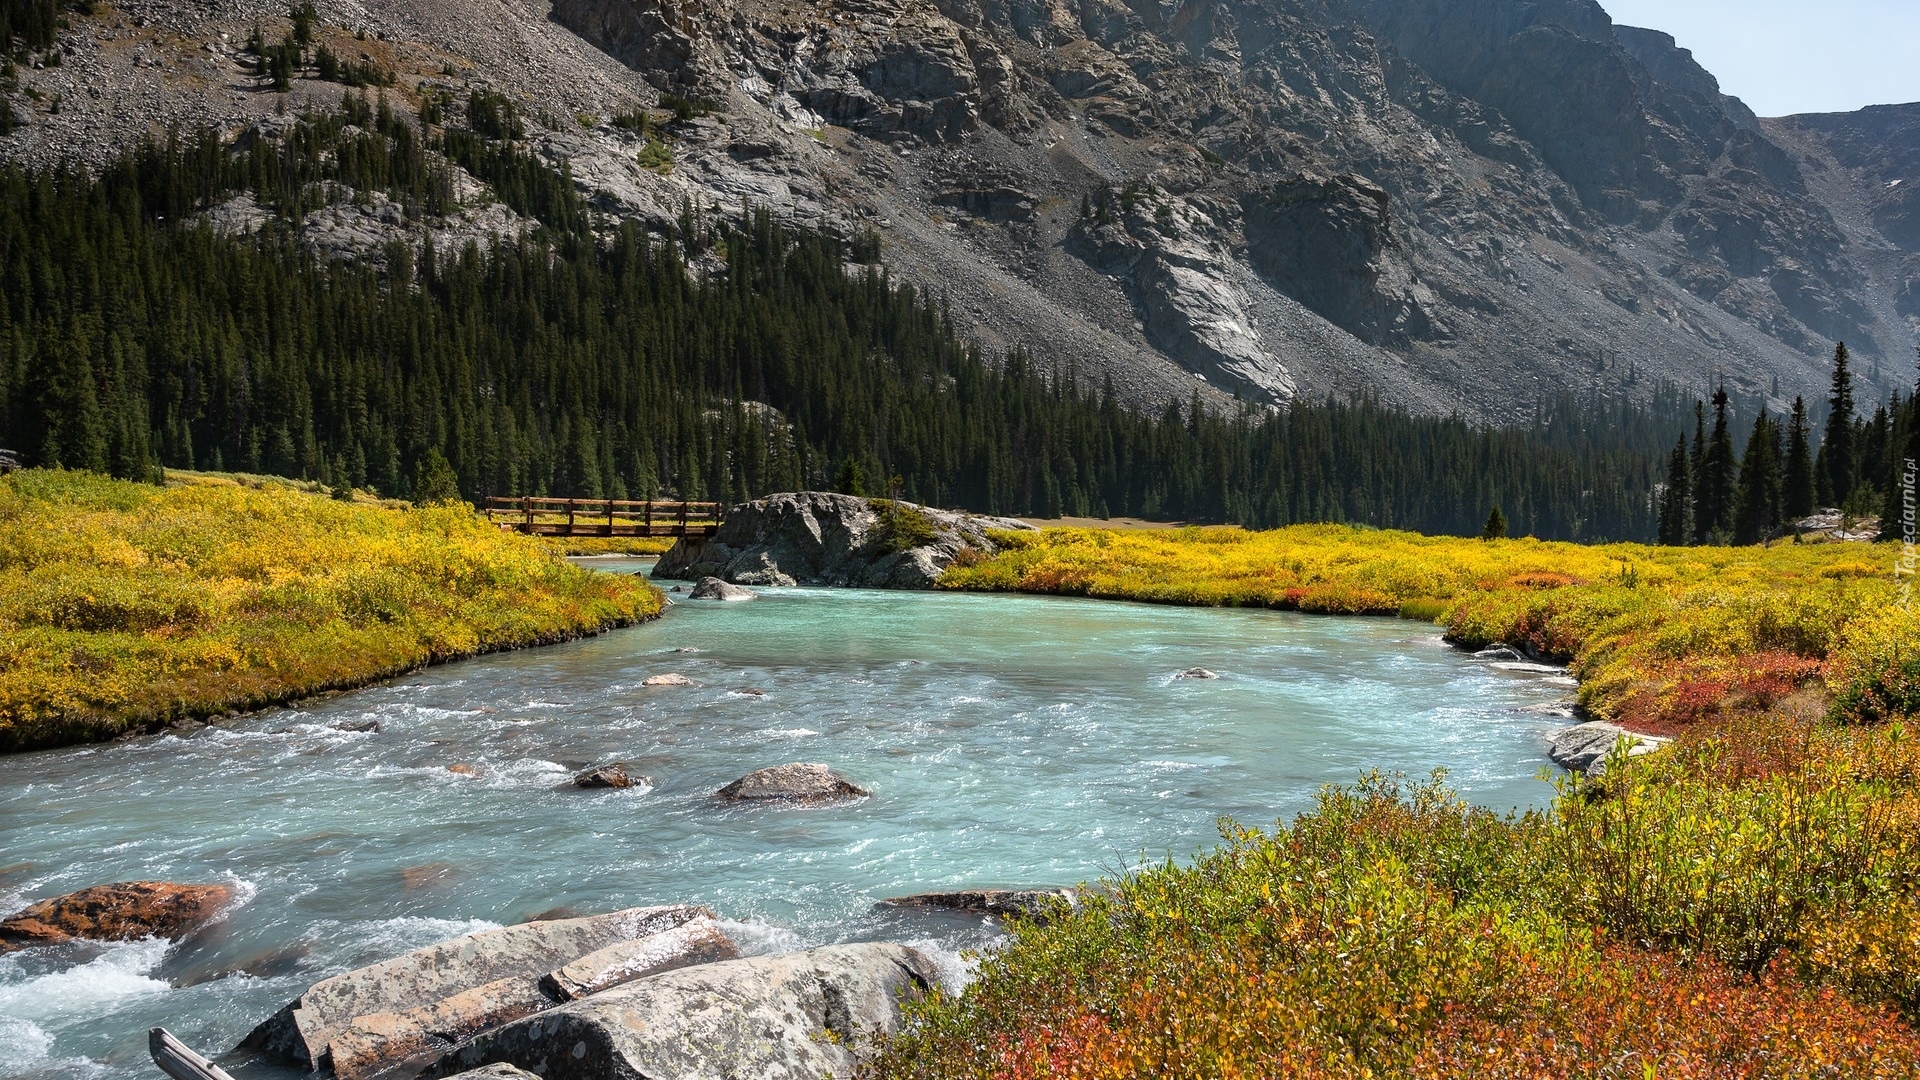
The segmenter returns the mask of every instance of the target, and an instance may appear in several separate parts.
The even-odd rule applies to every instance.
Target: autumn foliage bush
[[[504,534],[462,507],[404,508],[330,499],[285,482],[186,475],[164,488],[73,472],[29,470],[0,477],[0,752],[106,738],[157,723],[262,705],[365,683],[438,661],[572,637],[655,615],[660,597],[644,582],[572,568],[530,538]]]

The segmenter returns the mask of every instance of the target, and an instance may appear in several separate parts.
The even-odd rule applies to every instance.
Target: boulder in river
[[[1076,890],[1059,887],[1044,888],[967,890],[950,892],[932,892],[885,899],[879,903],[887,906],[960,911],[981,915],[1012,916],[1042,922],[1062,905],[1070,911],[1078,906]]]
[[[688,595],[691,600],[711,600],[731,602],[752,600],[756,598],[756,594],[747,588],[724,581],[717,577],[710,577],[700,579]]]
[[[1194,667],[1179,673],[1175,678],[1187,680],[1216,680],[1221,677],[1218,673],[1202,667]]]
[[[1628,757],[1637,757],[1654,752],[1671,740],[1665,738],[1634,733],[1619,725],[1603,721],[1594,721],[1568,727],[1556,732],[1549,741],[1549,757],[1557,764],[1570,771],[1596,778],[1604,773],[1606,759],[1620,738],[1629,740]]]
[[[677,673],[666,673],[650,676],[643,680],[642,685],[646,687],[685,687],[693,685],[693,681],[685,675]]]
[[[635,781],[628,771],[625,763],[617,761],[584,770],[574,776],[572,782],[574,786],[581,788],[628,788],[633,786]]]
[[[665,936],[696,923],[717,934],[714,912],[698,905],[634,908],[590,917],[525,923],[466,935],[320,981],[252,1031],[241,1045],[354,1080],[409,1060],[442,1054],[460,1039],[559,1004],[541,988],[544,981],[586,957],[618,944],[659,937],[658,947],[648,954],[653,965],[627,964],[624,977],[634,978],[714,956],[709,935]],[[685,942],[691,951],[677,952],[671,945]]]
[[[859,787],[826,765],[814,763],[793,763],[755,771],[716,792],[719,798],[731,801],[780,801],[814,804],[866,796],[871,793]]]
[[[1022,521],[933,509],[913,504],[823,492],[781,493],[731,508],[713,538],[681,538],[660,560],[653,572],[654,578],[692,580],[712,577],[739,585],[789,586],[799,584],[896,588],[930,588],[963,550],[987,556],[999,552],[996,531],[1034,531],[1034,527]]]
[[[364,720],[346,721],[337,722],[329,725],[332,730],[349,733],[379,733],[382,729],[380,720],[365,719]]]
[[[135,940],[148,937],[178,938],[215,918],[235,895],[231,885],[188,885],[164,882],[144,881],[98,885],[35,903],[0,922],[0,952],[61,943],[74,939],[107,940]]]
[[[872,943],[824,947],[803,952],[714,963],[654,975],[508,1025],[470,1041],[443,1059],[431,1075],[446,1076],[487,1063],[509,1063],[550,1080],[595,1080],[667,1077],[750,1077],[756,1080],[811,1080],[852,1075],[874,1038],[898,1030],[904,1004],[923,996],[938,980],[933,960],[913,948],[895,944]]]
[[[1529,659],[1523,652],[1503,643],[1497,643],[1472,654],[1474,659],[1484,661],[1495,661],[1522,662]]]

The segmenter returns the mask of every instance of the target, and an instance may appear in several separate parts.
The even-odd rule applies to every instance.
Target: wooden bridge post
[[[570,497],[567,501],[567,535],[572,536],[574,532],[575,520],[576,500]]]
[[[684,537],[687,531],[688,516],[690,504],[684,500],[680,503],[679,522],[680,530],[680,535]]]
[[[615,501],[610,498],[607,501],[607,521],[608,537],[614,536],[615,522]]]
[[[645,504],[645,517],[646,535],[652,536],[652,527],[654,504],[653,500],[648,500]]]
[[[532,503],[532,497],[530,496],[523,496],[523,506],[526,531],[528,534],[532,534],[534,521]]]

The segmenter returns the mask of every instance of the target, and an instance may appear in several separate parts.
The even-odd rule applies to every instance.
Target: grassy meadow
[[[0,753],[104,739],[171,721],[251,708],[360,685],[431,663],[580,636],[657,615],[661,596],[638,579],[595,574],[567,565],[538,541],[499,532],[464,507],[408,508],[403,504],[337,500],[285,481],[174,473],[164,488],[76,472],[29,470],[0,477]]]
[[[1617,756],[1602,780],[1566,779],[1551,811],[1506,817],[1467,806],[1436,779],[1373,776],[1323,794],[1317,809],[1269,830],[1223,824],[1224,846],[1194,862],[1135,872],[1044,926],[1022,926],[962,999],[935,997],[875,1064],[876,1075],[951,1080],[1141,1077],[1620,1077],[1920,1077],[1920,751],[1905,724],[1920,702],[1920,630],[1896,601],[1895,546],[1829,545],[1672,549],[1450,539],[1335,527],[1302,527],[1260,534],[1225,528],[1125,534],[1063,529],[1010,540],[1012,550],[950,570],[949,587],[1434,618],[1463,646],[1506,640],[1574,664],[1590,712],[1678,736],[1669,750],[1630,762]]]

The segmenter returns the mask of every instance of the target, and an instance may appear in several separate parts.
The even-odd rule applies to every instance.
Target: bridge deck
[[[486,511],[490,521],[502,529],[543,536],[607,537],[626,536],[710,537],[718,531],[723,519],[723,504],[711,502],[696,502],[488,497]]]

